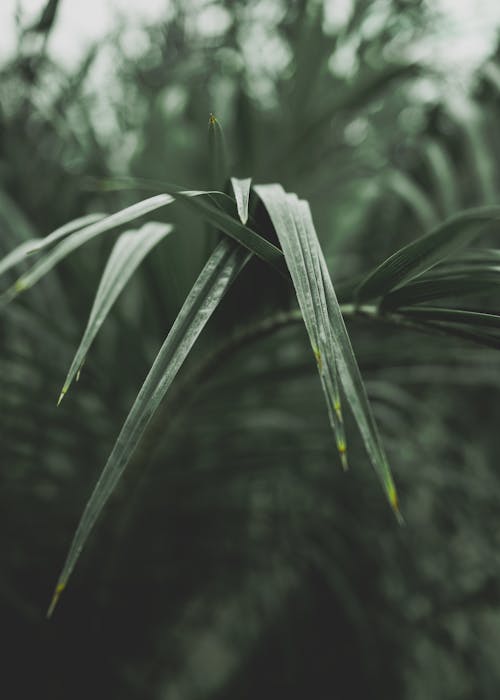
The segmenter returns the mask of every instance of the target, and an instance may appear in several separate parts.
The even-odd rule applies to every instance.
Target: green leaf
[[[397,287],[402,285],[428,270],[451,254],[468,244],[480,233],[481,227],[490,222],[500,220],[500,207],[484,207],[465,211],[449,219],[429,234],[409,244],[395,253],[379,266],[364,280],[358,289],[357,298],[360,303],[382,296]]]
[[[53,596],[48,614],[52,614],[59,597],[64,589],[92,529],[139,443],[149,423],[198,337],[227,290],[250,258],[250,254],[230,241],[222,240],[210,257],[186,299],[152,366],[116,441],[112,451],[81,518]]]
[[[436,321],[447,322],[455,324],[462,324],[479,327],[486,327],[500,329],[500,315],[480,312],[457,309],[421,306],[419,307],[403,307],[398,311],[406,316],[428,321]]]
[[[34,238],[24,242],[21,244],[0,261],[0,276],[16,265],[24,261],[30,254],[37,253],[43,249],[53,244],[62,238],[88,225],[103,219],[105,215],[101,214],[90,214],[90,215],[78,218],[57,229],[43,239]]]
[[[136,219],[178,200],[191,208],[194,212],[245,247],[251,252],[268,263],[283,274],[283,256],[281,251],[275,246],[249,227],[245,226],[213,202],[220,200],[224,206],[232,200],[225,193],[183,190],[175,185],[165,185],[168,192],[157,195],[137,203],[90,225],[67,237],[34,264],[30,270],[19,278],[13,286],[4,293],[2,300],[4,304],[9,302],[18,294],[34,285],[58,263],[75,250],[100,234]]]
[[[167,194],[161,194],[142,201],[89,225],[67,237],[36,262],[30,270],[19,278],[12,288],[6,292],[7,300],[11,299],[21,292],[33,286],[57,264],[71,253],[100,234],[129,222],[173,202],[173,198]]]
[[[281,273],[284,271],[283,256],[282,251],[252,229],[246,226],[229,214],[210,202],[214,194],[200,191],[190,191],[182,190],[175,185],[164,184],[165,191],[190,208],[207,222],[235,240]],[[223,193],[214,193],[223,196]]]
[[[117,241],[110,255],[96,294],[86,329],[69,370],[59,398],[58,405],[67,392],[73,380],[78,373],[84,362],[89,349],[114,303],[137,268],[149,252],[168,234],[174,229],[171,225],[151,222],[142,226],[139,230],[129,231],[122,234]]]
[[[317,356],[318,367],[321,376],[323,364],[331,370],[331,378],[338,376],[357,423],[370,459],[380,478],[389,501],[396,515],[400,517],[396,490],[387,460],[371,410],[366,392],[314,226],[309,207],[305,202],[298,202],[295,197],[287,195],[280,185],[255,186],[256,192],[266,206],[279,239],[292,277],[304,320],[313,346],[318,343],[325,354]],[[330,407],[330,388],[327,384],[325,392],[327,403]]]
[[[495,276],[482,275],[452,275],[441,278],[426,278],[418,280],[398,289],[384,297],[381,303],[381,310],[386,311],[393,310],[402,306],[413,305],[438,299],[453,298],[462,298],[494,291],[500,289],[500,275],[496,274]]]
[[[287,195],[279,185],[257,186],[255,190],[266,206],[280,241],[291,276],[316,361],[327,405],[330,422],[334,431],[339,453],[343,466],[347,467],[346,445],[339,392],[334,348],[330,334],[324,290],[321,284],[321,269],[315,244],[309,240],[308,232],[305,227],[301,209],[302,205],[294,195]]]
[[[226,151],[224,135],[220,123],[214,115],[210,114],[208,125],[209,157],[210,157],[210,187],[217,190],[223,190],[228,176]]]
[[[203,220],[237,241],[258,257],[269,264],[282,274],[284,273],[284,266],[283,255],[280,249],[275,246],[250,227],[243,224],[235,218],[235,201],[225,193],[213,190],[206,191],[200,190],[187,190],[171,183],[145,180],[134,178],[112,178],[99,181],[100,186],[108,190],[121,189],[129,189],[139,187],[162,189],[182,204],[188,207]]]
[[[231,183],[236,201],[238,214],[242,223],[246,224],[248,220],[248,210],[249,198],[251,182],[251,178],[239,179],[231,177]]]

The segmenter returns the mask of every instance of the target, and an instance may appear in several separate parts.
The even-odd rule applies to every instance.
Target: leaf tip
[[[24,279],[25,278],[20,277],[14,284],[12,290],[12,296],[13,296],[20,293],[26,289],[27,289],[27,285]]]
[[[50,619],[56,607],[60,597],[64,590],[66,586],[65,582],[61,582],[56,585],[47,613],[47,619]]]
[[[60,405],[67,392],[69,387],[68,385],[64,385],[57,402],[57,408]]]
[[[342,468],[344,471],[348,471],[347,448],[345,441],[342,439],[337,441],[337,448],[341,462]]]
[[[394,514],[399,525],[404,525],[404,520],[399,507],[399,500],[397,492],[394,483],[391,481],[388,487],[388,499]]]

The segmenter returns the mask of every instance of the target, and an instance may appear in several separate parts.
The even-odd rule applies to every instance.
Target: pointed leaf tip
[[[47,613],[47,619],[50,619],[56,607],[60,597],[64,590],[66,585],[65,583],[58,583],[54,591]]]
[[[388,499],[394,514],[399,525],[404,525],[405,522],[401,513],[399,506],[399,500],[397,492],[395,486],[392,481],[387,487],[387,491]]]
[[[248,220],[248,212],[251,178],[240,179],[231,177],[231,183],[236,201],[238,214],[242,223],[245,225]]]
[[[346,444],[344,440],[339,440],[337,443],[337,448],[341,463],[343,471],[347,471],[348,469],[347,448]]]

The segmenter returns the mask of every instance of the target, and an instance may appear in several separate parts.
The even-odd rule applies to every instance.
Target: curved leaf
[[[174,229],[171,225],[151,222],[136,231],[129,231],[122,234],[117,241],[111,253],[101,279],[94,301],[86,329],[69,370],[57,404],[59,404],[67,392],[71,384],[84,362],[89,349],[99,330],[116,300],[135,271],[147,254],[168,234]]]
[[[48,616],[52,614],[59,597],[64,589],[92,529],[133,454],[150,421],[198,337],[227,290],[250,258],[250,254],[230,241],[223,240],[219,244],[204,267],[186,299],[151,368],[129,413],[101,475],[83,513],[49,607]]]
[[[43,257],[37,261],[29,271],[19,278],[12,288],[6,293],[8,298],[12,298],[35,284],[57,264],[75,250],[100,234],[129,222],[173,202],[173,198],[167,194],[161,194],[142,201],[104,218],[72,234],[63,240]]]
[[[338,376],[359,428],[369,457],[381,481],[392,508],[399,518],[398,498],[388,463],[371,410],[365,389],[321,248],[317,237],[309,207],[306,202],[297,202],[294,197],[287,196],[280,185],[255,186],[257,193],[265,205],[280,241],[294,284],[304,320],[313,346],[318,342],[326,355],[316,355],[321,375],[323,363],[331,369],[332,376]],[[329,391],[324,388],[328,406],[330,401]]]
[[[360,303],[382,296],[396,287],[402,285],[423,273],[452,253],[471,242],[480,232],[482,226],[493,221],[500,220],[500,206],[471,209],[452,217],[429,234],[413,242],[396,252],[380,265],[362,282],[357,292],[357,298]]]
[[[64,225],[42,239],[35,238],[25,241],[13,250],[0,261],[0,276],[16,265],[22,262],[31,254],[36,253],[49,246],[73,232],[86,226],[101,220],[106,215],[97,213],[78,218]]]

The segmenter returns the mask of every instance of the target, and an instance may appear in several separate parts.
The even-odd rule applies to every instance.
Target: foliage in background
[[[88,697],[90,692],[119,698],[327,697],[494,698],[500,684],[495,655],[500,635],[498,534],[498,359],[493,351],[450,334],[496,344],[493,329],[471,316],[450,317],[449,311],[498,311],[498,259],[495,222],[473,246],[386,296],[386,312],[448,334],[440,337],[362,317],[347,321],[380,430],[399,484],[407,527],[399,530],[384,505],[358,440],[349,440],[351,471],[344,476],[332,458],[335,449],[306,336],[297,322],[258,330],[262,320],[295,308],[289,284],[254,259],[221,304],[172,389],[111,502],[62,606],[49,626],[43,620],[47,599],[80,513],[147,372],[207,256],[211,232],[188,210],[175,205],[164,211],[176,229],[144,260],[111,311],[88,357],[78,385],[56,411],[58,393],[85,326],[95,293],[116,236],[99,236],[1,311],[0,361],[2,564],[0,595],[12,662],[7,665],[21,695],[35,682],[43,697]],[[389,56],[404,27],[417,36],[427,20],[418,3],[390,3],[389,17],[372,36],[363,36],[371,4],[359,2],[346,26],[332,33],[319,2],[222,3],[231,20],[223,33],[207,37],[181,6],[164,25],[149,29],[150,47],[141,57],[120,60],[120,75],[102,101],[90,82],[100,52],[94,49],[75,76],[49,61],[42,40],[23,34],[17,60],[3,67],[0,82],[0,212],[2,257],[18,244],[43,235],[81,214],[115,211],[152,193],[98,189],[103,180],[125,174],[209,190],[213,185],[204,121],[212,109],[224,122],[231,172],[261,182],[278,181],[310,202],[334,284],[344,305],[355,303],[354,286],[382,260],[463,209],[498,204],[498,57],[491,56],[468,95],[422,104],[410,89],[423,79],[422,69]],[[336,73],[346,45],[354,57],[350,76]],[[4,290],[34,263],[29,257],[15,272],[7,272]],[[257,61],[272,41],[274,65]],[[119,36],[110,50],[122,55]],[[229,339],[227,353],[217,351]]]

